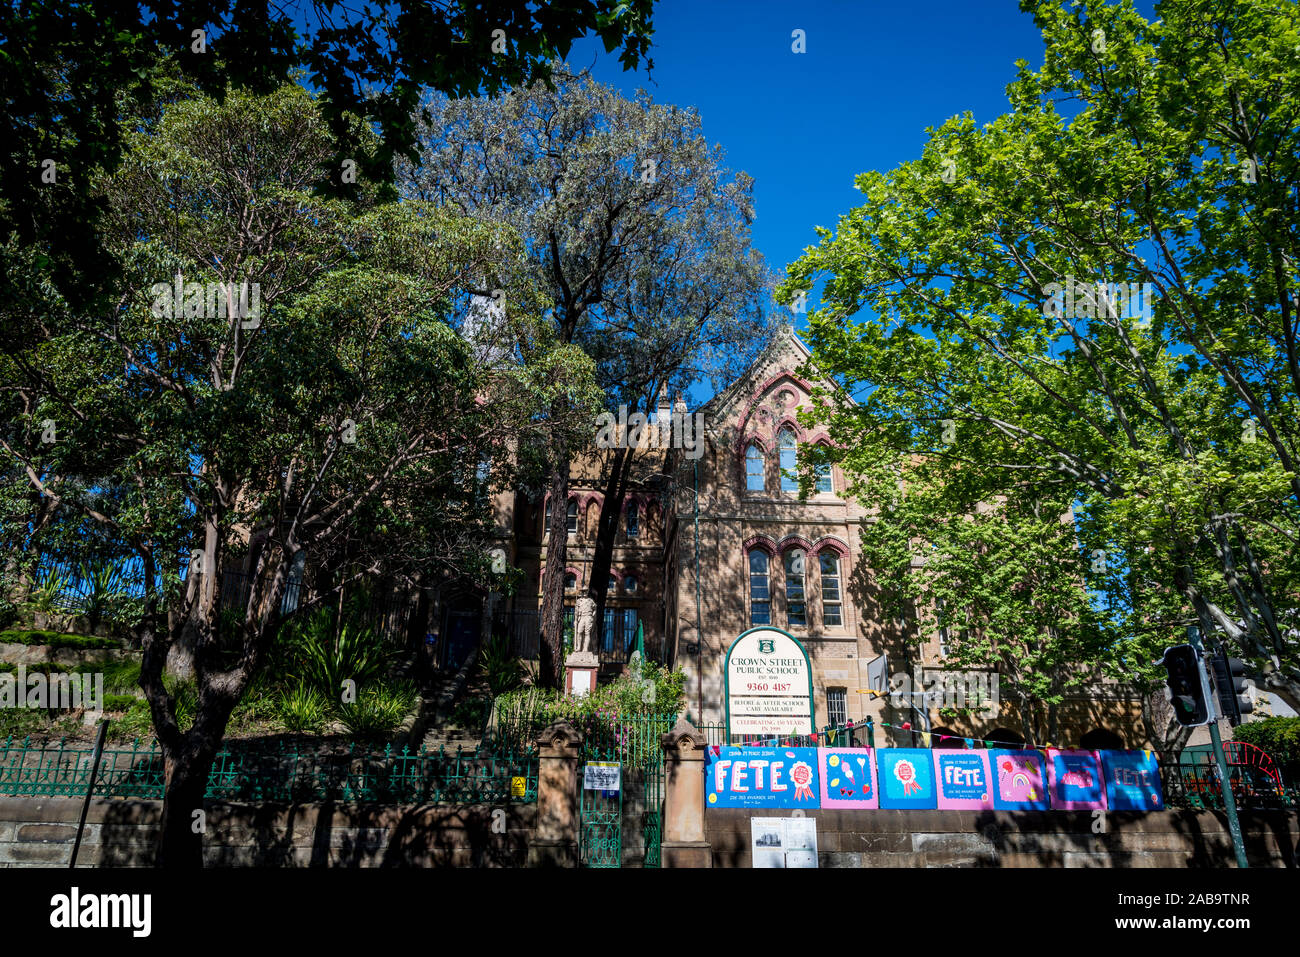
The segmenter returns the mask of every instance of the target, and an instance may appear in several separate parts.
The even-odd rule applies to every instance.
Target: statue
[[[582,595],[576,600],[574,626],[574,653],[594,654],[594,635],[596,608],[596,601],[588,595]]]

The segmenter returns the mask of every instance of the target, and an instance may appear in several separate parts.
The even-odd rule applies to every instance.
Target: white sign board
[[[808,817],[763,818],[751,818],[751,837],[752,867],[757,868],[818,868],[816,820]]]
[[[617,762],[589,762],[585,765],[584,776],[584,790],[595,790],[616,791],[620,790],[621,765]]]
[[[773,736],[812,734],[814,730],[811,690],[811,671],[807,654],[797,640],[779,629],[759,627],[742,634],[729,649],[726,662],[727,715],[730,734]]]

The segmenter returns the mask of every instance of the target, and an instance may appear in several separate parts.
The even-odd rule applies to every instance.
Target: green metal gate
[[[638,856],[640,865],[649,868],[659,868],[662,833],[662,807],[664,792],[664,768],[660,737],[674,725],[677,715],[619,715],[602,723],[585,736],[580,774],[581,799],[580,850],[581,864],[586,867],[622,867],[624,851],[623,829],[625,813],[635,812],[635,819],[626,823],[637,828],[642,850]],[[617,795],[583,788],[587,762],[619,762],[621,782]]]

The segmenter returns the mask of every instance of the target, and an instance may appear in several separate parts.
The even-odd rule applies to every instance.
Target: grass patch
[[[122,647],[121,642],[112,638],[46,631],[30,630],[8,630],[0,632],[0,643],[16,643],[26,645],[47,645],[54,648],[95,649],[113,648],[118,650]]]

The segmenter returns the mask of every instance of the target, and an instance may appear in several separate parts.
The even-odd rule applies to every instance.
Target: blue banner
[[[1105,779],[1107,806],[1111,811],[1122,810],[1147,811],[1164,809],[1162,784],[1157,761],[1153,752],[1139,750],[1117,751],[1104,750],[1099,752]]]
[[[795,808],[814,809],[820,807],[817,748],[802,748],[713,746],[708,749],[706,767],[706,794],[709,808]]]
[[[935,809],[937,800],[931,751],[927,749],[880,749],[877,754],[880,808],[925,809]]]

